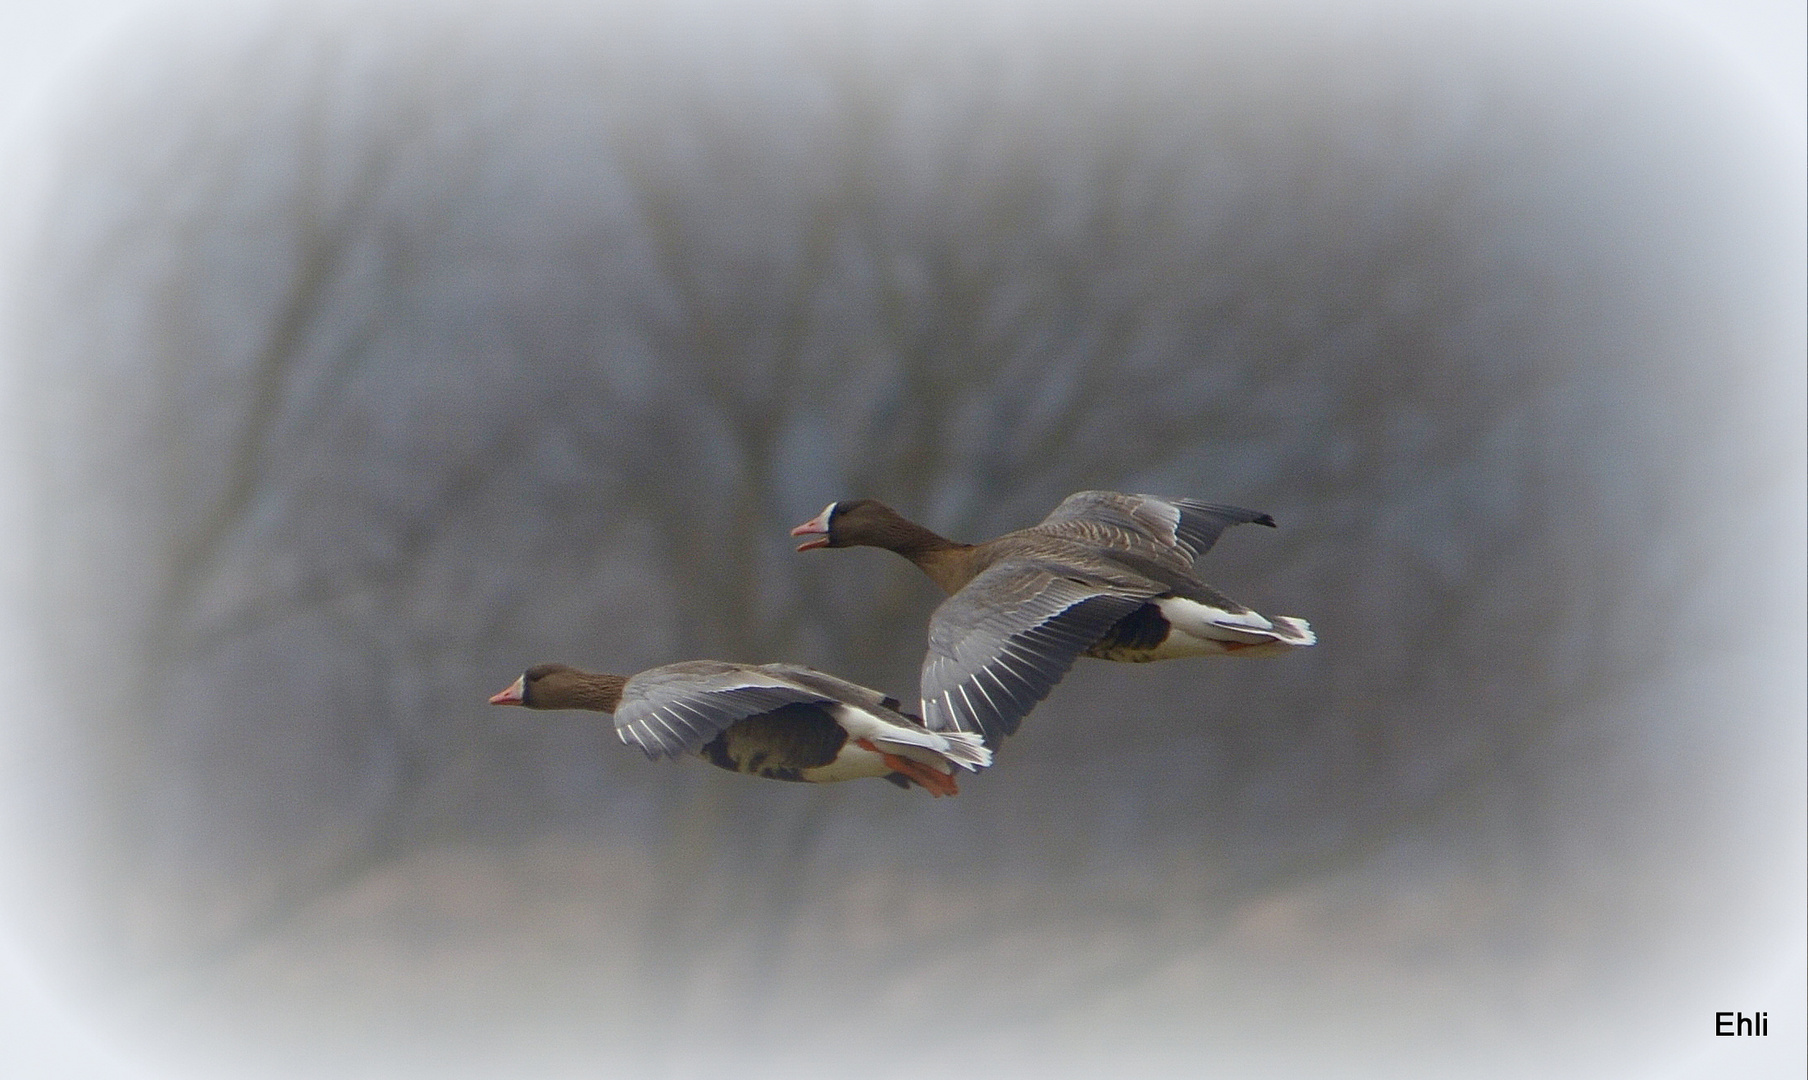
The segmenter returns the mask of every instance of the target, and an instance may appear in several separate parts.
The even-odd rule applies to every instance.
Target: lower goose
[[[878,776],[907,789],[913,781],[937,796],[958,794],[954,767],[976,770],[991,764],[991,753],[976,734],[932,731],[901,710],[899,702],[876,691],[806,667],[784,664],[750,665],[704,660],[673,663],[628,676],[589,673],[561,664],[536,664],[489,700],[491,704],[543,709],[582,709],[613,713],[617,735],[655,759],[693,752],[723,769],[772,779],[819,783]]]

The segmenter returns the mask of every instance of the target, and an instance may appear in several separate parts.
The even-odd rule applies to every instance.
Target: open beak
[[[525,683],[525,674],[519,677],[505,689],[492,696],[488,700],[491,705],[524,705]]]
[[[796,550],[800,552],[829,545],[830,518],[835,508],[834,504],[830,504],[816,517],[792,529],[789,534],[794,537],[807,536],[812,538],[797,546]]]

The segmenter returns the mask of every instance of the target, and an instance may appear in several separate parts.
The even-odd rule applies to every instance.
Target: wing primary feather
[[[1001,696],[1009,703],[1011,713],[1021,716],[1035,703],[1024,701],[1004,683],[992,669],[983,669],[979,674],[991,680]],[[988,699],[993,695],[987,690]]]
[[[967,699],[974,712],[974,719],[982,731],[989,732],[1004,725],[1004,718],[992,707],[990,701],[975,702],[973,694],[968,689],[979,690],[978,681],[972,681],[962,686],[963,697]]]
[[[638,722],[630,728],[634,737],[632,741],[651,759],[658,760],[665,752],[663,743],[654,731],[643,722]]]
[[[675,706],[678,703],[668,703],[649,714],[649,719],[655,721],[670,737],[682,741],[683,733],[677,725],[682,722],[682,715]],[[662,737],[662,742],[666,740]]]
[[[962,699],[966,704],[969,718],[987,738],[991,737],[991,730],[996,724],[996,718],[988,715],[976,705],[968,691],[968,684],[964,683],[956,687]]]
[[[957,683],[953,689],[953,693],[959,696],[960,705],[956,706],[958,712],[966,719],[974,723],[979,723],[974,706],[966,691],[966,685]],[[980,729],[983,730],[983,723]]]
[[[666,711],[673,719],[684,724],[695,737],[707,737],[713,734],[717,726],[712,717],[699,705],[688,701],[674,700],[668,704]],[[684,714],[687,713],[696,718],[694,722]]]
[[[649,714],[649,719],[656,721],[670,734],[672,740],[681,749],[684,740],[670,720],[666,718],[664,709]],[[663,737],[659,737],[655,734],[661,749],[667,753],[675,752]]]
[[[982,667],[967,684],[976,689],[985,701],[987,707],[994,715],[1002,712],[981,681],[980,677],[986,673]]]
[[[675,738],[682,741],[693,726],[684,711],[684,703],[679,701],[669,701],[649,712],[649,718],[655,720]],[[683,730],[678,726],[682,725]]]
[[[1006,650],[1001,650],[989,669],[995,672],[995,678],[998,672],[1009,676],[1017,681],[1019,685],[1027,687],[1029,683],[1025,678],[1011,663],[1011,654]]]

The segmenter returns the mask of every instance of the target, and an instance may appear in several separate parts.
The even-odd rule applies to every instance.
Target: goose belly
[[[891,774],[894,770],[884,762],[879,753],[866,749],[850,738],[844,745],[835,759],[826,764],[800,770],[800,779],[808,782],[825,783],[872,777],[881,777]]]
[[[869,777],[889,777],[898,771],[894,765],[899,758],[910,759],[946,774],[953,768],[940,754],[920,745],[920,737],[877,714],[847,703],[839,703],[827,708],[846,737],[833,760],[802,772],[802,778],[814,782],[828,782]],[[885,759],[888,755],[893,758],[890,764]]]
[[[792,703],[769,712],[747,717],[735,722],[697,750],[704,759],[725,770],[771,779],[802,782],[828,782],[890,773],[877,754],[857,746],[829,709],[814,703]]]

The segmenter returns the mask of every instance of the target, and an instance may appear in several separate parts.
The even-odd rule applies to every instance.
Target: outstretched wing
[[[630,677],[614,715],[617,734],[624,741],[638,746],[653,759],[694,751],[739,720],[795,703],[828,703],[833,698],[762,670],[712,661],[689,661],[651,669]]]
[[[928,649],[920,679],[924,721],[929,728],[980,733],[990,747],[1016,731],[1021,721],[1066,673],[1074,661],[1117,623],[1163,589],[1138,575],[1081,573],[1030,559],[1009,559],[994,563],[936,609],[930,620]]]
[[[1107,547],[1139,547],[1151,541],[1162,548],[1177,550],[1189,564],[1210,549],[1227,526],[1252,523],[1275,527],[1271,515],[1230,505],[1209,503],[1194,499],[1100,491],[1083,491],[1067,497],[1037,528]]]

